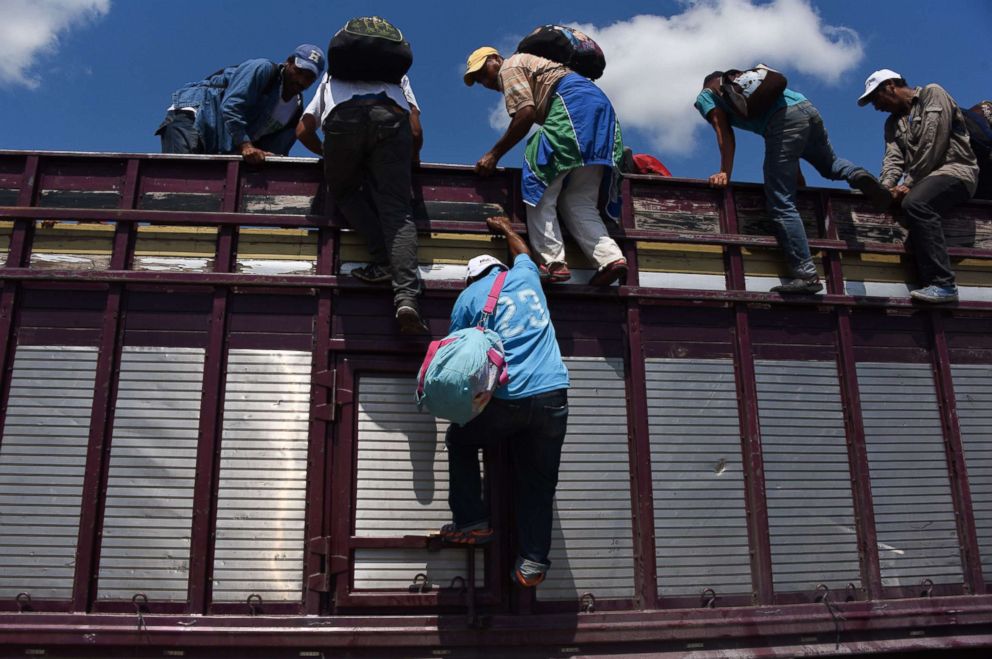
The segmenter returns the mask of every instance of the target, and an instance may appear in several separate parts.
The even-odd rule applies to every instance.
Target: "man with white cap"
[[[865,83],[865,91],[858,100],[859,107],[871,103],[876,110],[891,113],[884,126],[885,149],[880,180],[904,214],[917,266],[920,288],[910,291],[912,298],[925,302],[940,303],[957,301],[958,294],[946,247],[942,216],[954,206],[968,200],[977,189],[978,165],[969,143],[969,136],[963,115],[952,97],[940,85],[932,84],[921,87],[909,87],[901,75],[889,69],[882,69],[870,74]]]
[[[553,513],[553,500],[557,484],[561,452],[567,426],[569,377],[560,353],[537,268],[523,239],[513,230],[507,217],[488,218],[489,229],[506,236],[513,261],[502,286],[496,311],[489,321],[502,340],[509,374],[509,384],[497,389],[483,412],[463,426],[452,423],[446,434],[449,464],[449,504],[454,521],[440,529],[443,541],[456,544],[485,544],[493,538],[479,470],[478,449],[509,443],[513,473],[518,552],[512,575],[513,583],[530,588],[542,582],[548,569]],[[480,255],[468,262],[466,287],[454,305],[449,333],[477,325],[497,274],[508,267],[491,255]]]
[[[614,221],[619,217],[619,164],[623,154],[620,126],[613,107],[606,95],[591,81],[562,64],[531,54],[517,53],[504,60],[496,49],[486,46],[477,49],[469,55],[463,80],[469,86],[477,82],[488,89],[502,93],[511,122],[505,133],[477,163],[475,169],[481,175],[492,174],[500,158],[524,138],[535,123],[541,127],[527,140],[521,182],[523,202],[527,205],[528,238],[541,260],[542,276],[552,283],[567,281],[572,276],[565,260],[565,249],[558,220],[559,212],[579,248],[597,268],[589,283],[602,287],[627,277],[627,263],[619,246],[609,234],[598,209],[600,194],[608,200],[603,211]]]
[[[154,134],[161,136],[162,153],[240,154],[250,163],[260,163],[269,155],[287,155],[296,139],[295,129],[303,110],[302,92],[312,85],[324,68],[325,56],[320,48],[311,44],[301,44],[281,64],[265,59],[254,59],[218,70],[203,80],[187,84],[175,92],[165,119]]]

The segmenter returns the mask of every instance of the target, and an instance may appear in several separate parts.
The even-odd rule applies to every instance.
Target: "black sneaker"
[[[410,335],[426,335],[431,332],[421,318],[419,311],[413,306],[409,304],[402,304],[397,308],[396,317],[399,325],[400,333]]]
[[[813,294],[823,290],[823,286],[820,281],[818,275],[807,278],[793,278],[786,280],[783,284],[771,288],[770,291],[782,294]]]
[[[891,194],[874,176],[864,169],[860,169],[853,174],[849,180],[850,185],[861,192],[870,202],[875,211],[880,212],[887,210],[891,207],[893,201]]]
[[[351,275],[357,279],[366,283],[375,284],[380,284],[392,281],[392,272],[390,266],[373,263],[365,266],[356,268],[351,271]]]

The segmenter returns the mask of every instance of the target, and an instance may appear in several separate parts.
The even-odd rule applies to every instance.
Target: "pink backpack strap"
[[[479,326],[483,326],[489,316],[493,314],[498,303],[499,297],[508,273],[508,271],[504,270],[498,274],[490,291],[480,319]]]
[[[422,364],[418,377],[417,396],[418,399],[423,396],[425,380],[427,372],[432,361],[436,355],[439,349],[457,340],[459,337],[447,337],[443,339],[431,342]]]
[[[497,386],[505,386],[509,381],[508,369],[504,355],[501,354],[496,350],[492,348],[487,353],[490,362],[496,366],[499,372],[497,380]]]

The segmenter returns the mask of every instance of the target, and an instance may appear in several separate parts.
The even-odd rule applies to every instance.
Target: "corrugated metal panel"
[[[573,357],[564,359],[570,374],[568,431],[563,448],[555,506],[550,558],[552,567],[545,582],[536,590],[539,600],[577,599],[583,592],[591,592],[598,598],[631,598],[633,594],[633,554],[626,402],[623,363],[618,359],[584,358]]]
[[[414,402],[415,380],[405,377],[360,376],[357,387],[358,431],[357,490],[355,535],[367,537],[394,537],[406,535],[428,535],[452,518],[447,504],[448,472],[443,434],[448,424],[426,413],[419,413]],[[464,552],[460,550],[429,552],[425,550],[370,550],[355,552],[355,588],[406,588],[417,573],[427,570],[428,578],[438,584],[446,585],[455,574],[464,575]]]
[[[860,570],[843,412],[836,363],[827,361],[761,361],[755,363],[773,569],[773,581],[776,591],[813,591],[821,582],[836,590],[842,590],[850,583],[860,586]]]
[[[985,575],[992,574],[992,365],[953,365],[952,371],[958,416],[967,467],[968,476],[983,568]]]
[[[191,523],[197,442],[204,355],[204,350],[160,347],[125,347],[123,351],[111,449],[107,495],[99,573],[99,598],[130,598],[135,592],[144,592],[150,600],[185,600],[187,596]]]
[[[625,394],[620,361],[566,359],[571,373],[569,432],[565,442],[558,491],[551,560],[555,565],[537,594],[543,599],[570,599],[591,590],[601,597],[632,597],[633,583],[629,465],[627,449]],[[451,519],[447,504],[447,460],[442,442],[446,424],[416,410],[413,400],[413,379],[364,376],[359,379],[358,456],[358,498],[356,510],[356,535],[378,537],[429,533]],[[433,570],[444,574],[462,569],[462,552],[434,554],[410,551],[405,563],[401,560],[404,586],[410,583],[409,567],[429,561]],[[376,568],[369,553],[356,553],[356,587],[371,581],[357,578]],[[599,492],[595,499],[589,497],[590,489]]]
[[[0,597],[11,598],[24,591],[36,599],[69,599],[72,593],[81,500],[98,350],[94,348],[59,346],[34,347],[18,346],[15,353],[6,419],[0,444]]]
[[[730,359],[648,359],[646,366],[646,381],[649,412],[657,572],[661,595],[698,595],[707,587],[721,594],[750,592],[752,588],[745,507],[741,444],[734,367]]]
[[[251,593],[258,593],[265,601],[300,600],[302,593],[307,452],[310,393],[311,354],[303,351],[230,350],[228,360],[223,426],[213,578],[213,597],[215,601],[244,601]]]
[[[415,383],[413,378],[360,376],[358,386],[358,457],[357,472],[358,488],[355,529],[356,536],[391,537],[435,531],[451,519],[447,503],[448,480],[447,459],[444,444],[444,432],[448,425],[429,414],[418,412],[414,401]]]
[[[459,547],[432,552],[416,549],[359,549],[355,551],[354,588],[358,590],[377,589],[408,590],[419,574],[425,575],[432,590],[442,588],[460,588],[463,584],[456,581],[459,576],[463,581],[467,578],[467,552]],[[484,583],[484,551],[475,551],[476,586],[482,587]]]
[[[857,364],[857,369],[869,462],[883,585],[892,586],[918,585],[925,577],[936,583],[961,583],[963,576],[940,419],[931,368],[928,364],[907,364],[865,362]]]

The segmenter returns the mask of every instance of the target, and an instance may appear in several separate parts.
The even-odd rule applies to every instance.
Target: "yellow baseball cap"
[[[499,55],[499,53],[495,48],[488,46],[484,46],[477,49],[470,54],[467,60],[466,69],[463,79],[466,85],[472,86],[474,82],[472,74],[481,69],[490,55]]]

